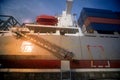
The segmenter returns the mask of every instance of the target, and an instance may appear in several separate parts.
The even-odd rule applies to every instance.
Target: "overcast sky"
[[[40,15],[43,14],[53,15],[58,14],[59,16],[62,12],[62,11],[66,9],[66,0],[0,0],[0,14],[5,15],[11,15],[15,17],[15,18],[21,22],[29,22],[29,21],[31,22],[35,21],[35,18]],[[79,17],[81,9],[84,7],[95,8],[102,9],[106,9],[114,11],[120,11],[120,0],[74,0],[72,11],[72,14],[75,13],[77,14],[77,18]]]

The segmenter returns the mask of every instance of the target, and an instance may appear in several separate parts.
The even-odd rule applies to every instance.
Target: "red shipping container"
[[[88,17],[85,21],[84,23],[86,27],[87,26],[91,23],[100,23],[113,24],[120,24],[120,19],[112,19],[104,18],[92,17]]]

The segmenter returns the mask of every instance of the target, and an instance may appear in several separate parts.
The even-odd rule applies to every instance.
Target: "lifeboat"
[[[36,21],[38,24],[45,25],[56,25],[58,21],[58,19],[56,17],[47,15],[41,15],[37,17]]]

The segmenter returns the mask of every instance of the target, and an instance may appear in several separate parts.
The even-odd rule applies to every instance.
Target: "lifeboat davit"
[[[47,15],[41,15],[37,17],[36,21],[38,24],[45,25],[56,25],[58,21],[58,19],[56,17]]]

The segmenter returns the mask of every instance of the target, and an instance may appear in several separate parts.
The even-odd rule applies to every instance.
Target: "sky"
[[[55,15],[61,15],[63,10],[67,9],[66,8],[66,0],[0,0],[0,15],[10,15],[14,17],[19,21],[21,22],[19,23],[28,22],[35,22],[37,16],[41,15],[42,14]],[[81,11],[83,7],[94,8],[100,9],[104,9],[120,12],[120,0],[74,0],[72,9],[71,13],[73,14],[75,13],[77,14],[77,18],[78,20]]]

